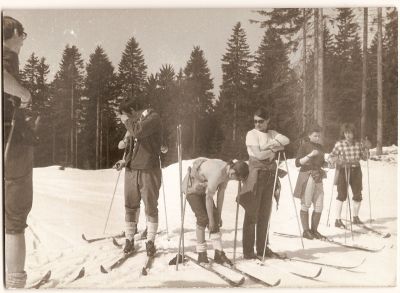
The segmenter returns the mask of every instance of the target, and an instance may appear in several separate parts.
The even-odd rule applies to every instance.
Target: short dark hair
[[[318,124],[314,124],[310,125],[307,129],[307,135],[310,135],[315,132],[319,133],[323,130],[322,129]]]
[[[270,114],[268,110],[267,109],[263,107],[260,107],[255,111],[254,116],[257,116],[262,118],[266,120],[268,120],[270,118]]]
[[[17,31],[19,36],[20,36],[24,33],[24,29],[21,23],[17,20],[9,16],[3,16],[2,25],[3,23],[3,40],[7,40],[11,38],[14,34],[15,28]]]
[[[120,114],[122,114],[122,112],[129,113],[130,113],[133,111],[131,110],[138,111],[141,109],[137,99],[124,99],[120,104],[118,109]]]
[[[247,163],[239,160],[233,163],[232,161],[231,167],[235,172],[238,178],[241,179],[246,179],[248,176],[249,172],[249,168]]]
[[[357,134],[356,129],[353,123],[343,123],[340,128],[340,135],[343,140],[345,138],[344,134],[345,132],[349,132],[353,133],[354,138],[356,139],[358,135],[358,132]]]

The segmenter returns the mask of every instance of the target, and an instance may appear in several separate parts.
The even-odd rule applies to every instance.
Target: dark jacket
[[[152,109],[148,109],[148,114],[143,118],[143,114],[137,119],[128,119],[126,123],[126,127],[129,133],[125,159],[127,168],[129,169],[136,170],[158,168],[160,167],[159,159],[161,144],[161,120],[159,115]]]
[[[296,157],[295,162],[296,167],[300,167],[300,172],[295,185],[294,196],[299,198],[303,197],[309,176],[313,177],[316,183],[321,183],[323,178],[326,178],[326,175],[322,168],[325,164],[323,147],[319,144],[314,143],[307,141],[301,145],[299,149]],[[304,157],[314,150],[319,150],[319,155],[312,157],[306,165],[300,164],[300,159]]]

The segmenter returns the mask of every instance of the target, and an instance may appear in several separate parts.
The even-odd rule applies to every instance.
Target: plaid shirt
[[[336,143],[332,151],[329,156],[329,161],[336,162],[340,165],[346,164],[359,165],[360,159],[365,160],[368,158],[368,154],[362,146],[360,142],[355,142],[352,144],[345,140],[341,140]]]

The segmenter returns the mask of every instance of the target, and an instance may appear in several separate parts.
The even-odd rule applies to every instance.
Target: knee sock
[[[125,230],[125,235],[126,239],[130,239],[129,240],[133,239],[137,229],[137,222],[125,222],[126,229]]]
[[[147,222],[147,241],[152,240],[154,242],[156,234],[157,234],[158,227],[158,223]]]
[[[217,250],[222,251],[222,244],[221,233],[219,232],[215,233],[212,233],[210,236],[214,250]]]
[[[341,215],[343,203],[342,201],[337,200],[336,209],[337,207],[336,214],[336,219],[341,219]]]
[[[358,217],[359,212],[361,204],[361,202],[355,201],[353,201],[353,217]]]
[[[13,288],[24,288],[26,284],[27,276],[26,272],[24,270],[23,272],[19,272],[7,273],[6,276],[6,287],[10,289]]]
[[[207,245],[205,239],[205,227],[202,227],[197,225],[196,228],[196,234],[197,242],[196,249],[197,253],[201,252],[205,252],[207,248]]]

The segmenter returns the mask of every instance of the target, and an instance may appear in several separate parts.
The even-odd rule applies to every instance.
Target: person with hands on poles
[[[290,139],[274,130],[269,129],[270,114],[265,108],[261,107],[254,113],[254,123],[255,127],[246,134],[246,140],[247,151],[249,155],[249,175],[247,179],[244,183],[238,198],[239,203],[245,208],[245,215],[243,225],[243,253],[245,259],[252,259],[264,256],[264,249],[266,252],[265,256],[272,257],[277,255],[268,247],[264,248],[266,241],[272,207],[272,198],[274,195],[277,200],[277,186],[274,186],[276,181],[275,176],[277,165],[275,162],[276,153],[283,150],[285,145],[289,144]],[[257,256],[254,252],[254,244],[256,244],[256,250]]]
[[[324,191],[323,188],[323,180],[326,176],[325,172],[322,168],[326,165],[323,148],[321,144],[321,128],[317,125],[312,125],[307,132],[307,139],[300,146],[295,161],[296,167],[300,167],[300,171],[297,180],[294,192],[294,196],[300,198],[301,200],[300,218],[303,229],[303,238],[312,239],[324,239],[325,237],[318,232],[318,228],[323,208]],[[314,209],[311,218],[311,230],[309,223],[309,209],[313,203]]]
[[[242,161],[231,162],[227,163],[221,160],[217,159],[197,158],[194,162],[183,180],[182,185],[183,192],[186,194],[186,198],[196,218],[196,236],[197,240],[196,251],[198,254],[198,263],[209,263],[207,255],[207,246],[205,238],[205,230],[208,226],[213,247],[215,251],[214,258],[215,262],[221,264],[225,263],[232,266],[232,262],[227,258],[223,250],[220,229],[222,225],[221,215],[225,192],[226,187],[229,180],[244,180],[248,175],[248,164]],[[217,195],[216,206],[214,202],[215,193]]]
[[[128,254],[134,252],[134,235],[136,234],[139,217],[141,200],[143,200],[145,207],[147,236],[146,249],[148,256],[154,256],[156,252],[156,248],[154,244],[158,228],[158,205],[159,191],[161,184],[161,168],[159,159],[161,144],[161,120],[159,115],[151,108],[143,109],[137,99],[130,99],[122,102],[119,107],[120,118],[126,128],[127,132],[123,141],[119,143],[119,147],[125,147],[125,151],[124,158],[114,165],[117,170],[125,169],[124,195],[125,203],[125,245],[123,249],[124,253]]]
[[[362,199],[362,173],[360,165],[360,160],[367,160],[369,156],[369,148],[371,147],[371,143],[366,139],[362,143],[357,140],[354,124],[348,123],[344,123],[341,127],[341,139],[335,145],[329,156],[329,162],[331,166],[335,164],[339,170],[337,186],[338,195],[337,198],[337,211],[335,223],[335,227],[341,227],[345,228],[344,224],[341,220],[341,214],[343,203],[346,199],[348,194],[348,187],[350,184],[353,194],[353,218],[352,220],[354,224],[362,224],[362,220],[358,217]]]

